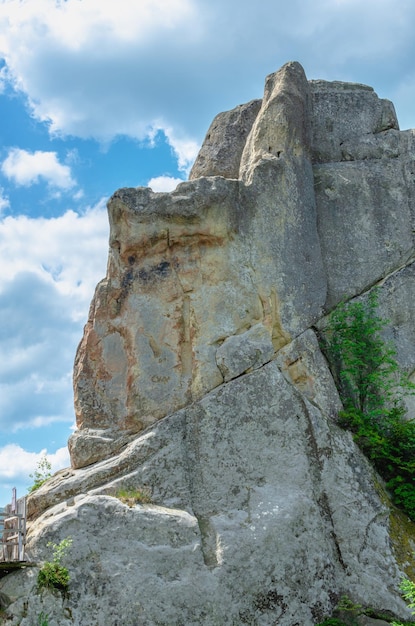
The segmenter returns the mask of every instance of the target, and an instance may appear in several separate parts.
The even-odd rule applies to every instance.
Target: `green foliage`
[[[70,581],[70,577],[68,569],[62,565],[61,561],[65,558],[72,544],[72,538],[68,537],[57,544],[52,544],[50,541],[47,546],[53,549],[52,561],[45,562],[40,571],[39,572],[37,582],[39,588],[57,589],[61,591],[67,591]]]
[[[415,614],[415,583],[407,579],[403,579],[400,585],[400,589],[403,597],[407,603],[409,608],[411,609],[412,614]],[[405,624],[411,624],[407,622],[392,622],[391,626],[405,626]],[[412,625],[415,622],[411,622]]]
[[[363,609],[362,605],[354,602],[346,595],[342,595],[331,617],[328,617],[322,622],[315,626],[358,626],[356,619],[361,614],[365,614],[365,609]]]
[[[51,464],[47,458],[44,454],[39,461],[36,469],[34,473],[29,475],[34,481],[33,486],[29,487],[28,492],[31,493],[37,489],[52,476],[51,469]]]
[[[38,617],[38,626],[49,626],[48,615],[42,612],[41,612]]]
[[[144,487],[142,488],[126,490],[118,490],[115,495],[119,500],[130,507],[132,507],[138,504],[147,504],[152,503],[151,494],[148,488]]]
[[[347,595],[342,595],[337,606],[337,610],[345,611],[358,612],[362,609],[362,605],[354,603]]]
[[[71,537],[64,538],[59,544],[53,544],[52,542],[48,542],[47,547],[52,548],[53,552],[53,562],[60,564],[62,560],[66,557],[72,545],[73,541]]]
[[[322,345],[333,368],[344,409],[339,415],[339,424],[352,432],[356,442],[386,481],[394,502],[415,521],[415,422],[407,420],[403,400],[405,394],[414,393],[415,386],[409,381],[408,377],[401,374],[395,358],[395,351],[384,343],[380,333],[387,323],[376,315],[377,299],[376,291],[372,291],[366,301],[340,305],[332,314],[327,329],[327,338]]]
[[[396,351],[385,343],[380,334],[388,323],[377,316],[377,291],[372,290],[365,301],[342,304],[331,314],[326,345],[330,360],[334,367],[342,401],[347,411],[354,410],[365,414],[366,418],[373,422],[383,419],[385,408],[397,405],[399,406],[403,391],[414,391],[414,386],[407,378],[399,373],[399,367],[395,359]]]
[[[47,588],[52,589],[54,588],[62,591],[66,591],[68,587],[70,579],[69,573],[67,568],[59,564],[50,562],[46,562],[43,566],[38,575],[37,581],[39,588]]]
[[[415,614],[415,583],[407,579],[403,579],[400,586],[401,592],[404,599],[407,602],[408,606],[411,610],[412,614]]]
[[[389,623],[389,619],[386,615],[382,615],[370,608],[357,604],[350,600],[348,596],[343,595],[334,611],[333,615],[342,614],[342,619],[333,616],[328,618],[315,626],[357,626],[358,622],[356,620],[360,614],[376,619],[380,619]],[[415,583],[405,578],[401,583],[400,587],[402,595],[407,603],[413,614],[415,614]],[[400,622],[392,621],[389,626],[415,626],[415,622]]]

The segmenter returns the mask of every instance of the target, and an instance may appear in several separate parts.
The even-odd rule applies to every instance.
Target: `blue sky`
[[[302,63],[308,77],[358,82],[372,85],[379,96],[393,100],[402,129],[415,127],[415,2],[408,0],[247,0],[21,0],[0,0],[0,507],[9,501],[13,485],[24,495],[41,456],[46,453],[54,470],[69,465],[66,443],[74,424],[71,378],[73,361],[96,283],[105,275],[108,233],[105,202],[118,187],[147,185],[158,191],[173,189],[179,180],[185,180],[204,135],[215,114],[262,95],[265,76],[291,59]]]

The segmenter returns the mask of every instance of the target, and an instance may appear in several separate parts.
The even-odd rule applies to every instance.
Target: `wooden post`
[[[0,522],[3,526],[2,531],[2,550],[0,556],[0,561],[7,562],[21,562],[25,560],[26,519],[26,496],[17,500],[16,495],[16,489],[14,488],[12,494],[12,502],[5,507],[5,511],[0,514]]]

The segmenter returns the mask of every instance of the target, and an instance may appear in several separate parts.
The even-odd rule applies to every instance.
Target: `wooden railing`
[[[3,512],[0,512],[0,532],[1,542],[0,563],[20,562],[25,561],[26,523],[26,496],[16,500],[16,490],[13,488],[12,503],[6,506]]]

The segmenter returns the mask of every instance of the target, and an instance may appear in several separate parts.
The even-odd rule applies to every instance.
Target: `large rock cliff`
[[[59,473],[30,497],[29,554],[37,562],[47,557],[47,543],[71,535],[75,543],[67,560],[72,577],[68,596],[35,593],[35,569],[8,576],[0,586],[12,624],[33,625],[39,613],[48,612],[50,624],[166,626],[195,625],[312,626],[331,613],[343,594],[379,614],[409,619],[397,587],[402,574],[413,575],[414,526],[392,507],[381,481],[348,434],[335,424],[341,404],[333,378],[317,339],[325,315],[343,299],[365,298],[374,286],[378,287],[380,313],[391,321],[387,337],[395,342],[400,367],[411,375],[415,369],[415,328],[412,305],[415,294],[414,234],[415,131],[400,132],[393,106],[365,85],[307,80],[299,63],[289,63],[266,79],[264,97],[215,117],[189,178],[170,193],[153,193],[149,188],[121,189],[109,200],[110,246],[107,277],[98,285],[75,363],[74,381],[77,430],[69,442],[73,467]],[[149,490],[153,502],[130,508],[114,497],[120,488]],[[362,616],[360,624],[375,623]]]

